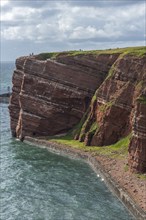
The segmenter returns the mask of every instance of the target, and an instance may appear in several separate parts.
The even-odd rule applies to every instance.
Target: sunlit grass
[[[86,51],[82,50],[66,51],[60,52],[54,52],[42,53],[37,55],[37,58],[42,60],[51,59],[55,58],[60,55],[67,56],[71,56],[88,55],[92,55],[109,54],[119,54],[123,55],[123,56],[127,54],[129,55],[142,56],[146,55],[146,47],[142,46],[144,47],[140,46],[142,47],[135,47],[119,48],[114,49],[98,50],[90,50]]]
[[[116,143],[112,145],[99,147],[97,146],[84,146],[86,145],[82,142],[77,141],[79,140],[74,140],[72,136],[70,135],[65,135],[67,136],[59,137],[53,137],[49,139],[49,141],[54,142],[60,143],[61,144],[66,145],[73,148],[83,150],[85,152],[89,152],[99,155],[103,155],[113,157],[125,157],[127,155],[128,151],[128,147],[130,140],[130,135],[120,140]]]
[[[73,56],[78,55],[91,54],[95,55],[102,54],[115,54],[117,53],[125,55],[126,54],[140,56],[146,55],[146,47],[129,47],[125,48],[118,48],[114,49],[100,50],[84,51],[74,51],[68,52],[68,55]]]
[[[142,180],[146,180],[146,175],[144,174],[135,174],[137,177],[138,178]]]
[[[145,96],[141,96],[137,98],[137,101],[143,104],[146,104],[146,97]]]

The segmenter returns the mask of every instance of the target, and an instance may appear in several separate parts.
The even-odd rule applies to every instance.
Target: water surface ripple
[[[101,179],[96,177],[96,175],[89,166],[81,161],[71,160],[65,157],[49,153],[46,149],[30,146],[15,140],[11,136],[9,125],[9,116],[6,104],[0,104],[1,140],[1,193],[1,199],[0,203],[1,207],[1,220],[132,220],[133,218],[119,200],[111,194]]]

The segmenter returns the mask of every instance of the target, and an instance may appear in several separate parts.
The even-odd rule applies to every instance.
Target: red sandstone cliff
[[[10,110],[12,135],[19,137],[17,138],[23,139],[26,135],[33,136],[53,135],[66,132],[79,122],[87,108],[94,93],[97,87],[99,87],[107,75],[110,68],[119,55],[118,53],[114,55],[82,56],[67,57],[63,55],[58,56],[58,59],[54,60],[49,59],[45,61],[40,60],[34,57],[21,57],[16,60],[16,69],[13,75],[13,84],[12,95],[9,108]]]
[[[11,128],[13,136],[23,139],[26,135],[31,136],[49,136],[66,132],[79,122],[82,117],[82,121],[80,127],[76,133],[75,138],[85,142],[88,145],[92,145],[103,146],[113,144],[122,138],[132,134],[129,149],[129,163],[131,170],[141,172],[146,172],[146,105],[145,100],[146,74],[146,55],[140,56],[131,54],[113,53],[110,50],[108,53],[94,54],[83,54],[71,56],[66,53],[58,54],[55,59],[41,60],[39,56],[27,57],[21,57],[16,60],[16,69],[13,75],[13,86],[11,99],[9,108],[11,120]]]
[[[132,136],[131,141],[129,147],[129,164],[132,170],[136,172],[138,171],[143,173],[146,172],[146,89],[142,94],[142,96],[138,99],[136,104],[135,106],[132,124],[133,125],[132,130]],[[146,84],[145,85],[146,87]]]
[[[104,146],[113,144],[132,133],[132,137],[130,142],[129,151],[129,164],[132,171],[146,172],[146,102],[144,97],[146,85],[146,56],[140,57],[129,55],[120,56],[115,62],[110,70],[109,74],[105,80],[102,84],[97,90],[93,99],[90,106],[90,110],[84,121],[80,130],[76,135],[75,138],[85,142],[86,145],[100,146]],[[139,96],[139,104],[137,100]],[[141,95],[144,99],[142,101]]]

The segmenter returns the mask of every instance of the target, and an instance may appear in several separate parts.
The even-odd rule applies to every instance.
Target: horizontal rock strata
[[[143,102],[138,100],[136,105],[134,114],[133,119],[133,123],[132,136],[131,141],[129,147],[129,164],[132,170],[136,172],[146,172],[146,102],[144,104]],[[144,95],[146,101],[146,95],[145,96]]]
[[[39,55],[26,57],[21,57],[16,60],[16,69],[13,75],[13,83],[12,94],[9,107],[10,113],[12,135],[17,137],[22,140],[26,136],[48,136],[66,133],[68,131],[78,124],[78,129],[76,130],[74,138],[85,142],[86,145],[99,146],[104,146],[114,144],[122,138],[129,137],[130,142],[129,149],[129,160],[130,169],[135,172],[146,172],[146,94],[145,90],[146,86],[146,56],[123,53],[112,53],[109,49],[109,53],[94,54],[94,53],[71,54],[66,52],[58,54],[54,57],[44,60]]]
[[[80,57],[76,56],[72,57],[60,56],[54,60],[49,59],[45,61],[42,61],[34,57],[22,57],[16,60],[16,69],[13,75],[13,84],[12,95],[9,108],[10,110],[12,134],[23,140],[26,135],[35,136],[40,136],[53,135],[66,132],[79,122],[87,108],[95,91],[101,84],[107,75],[110,68],[120,54],[116,54],[114,55],[82,56]]]
[[[90,110],[84,121],[80,130],[76,135],[75,138],[85,142],[86,145],[99,146],[104,146],[113,144],[132,133],[132,138],[130,143],[129,152],[129,162],[131,170],[135,171],[146,172],[146,137],[145,139],[146,131],[146,101],[138,105],[136,100],[143,94],[146,87],[146,57],[140,57],[125,55],[118,58],[111,68],[107,77],[99,88],[98,88],[90,106]]]

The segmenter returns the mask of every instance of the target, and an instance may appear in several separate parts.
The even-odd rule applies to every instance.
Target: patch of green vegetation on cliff
[[[59,52],[55,52],[41,53],[37,55],[38,59],[43,60],[50,59],[54,59],[59,55],[68,56],[72,56],[89,55],[93,55],[110,54],[108,55],[117,54],[122,54],[123,56],[128,54],[129,55],[142,56],[146,55],[146,47],[128,47],[126,48],[118,48],[114,49],[98,50],[93,50],[85,51],[81,50],[69,51]]]
[[[137,100],[139,102],[143,104],[146,104],[146,97],[142,95],[143,96],[138,97]]]
[[[144,174],[135,174],[137,178],[138,178],[142,180],[146,180],[146,175]]]
[[[92,96],[91,104],[93,104],[97,99],[96,94],[94,94],[93,98]]]
[[[104,113],[112,106],[114,102],[112,101],[110,101],[106,103],[101,105],[99,108],[100,111]]]
[[[75,135],[79,135],[80,133],[85,120],[86,120],[86,118],[89,112],[89,107],[86,112],[84,114],[81,120],[80,121],[80,122],[68,133],[74,137]]]
[[[108,54],[110,55],[115,54],[126,54],[140,56],[146,55],[146,47],[142,46],[140,47],[135,47],[119,48],[112,49],[100,50],[93,50],[85,51],[81,50],[77,51],[71,51],[67,53],[67,56],[71,56],[86,55],[93,55]]]
[[[37,55],[37,58],[41,60],[53,59],[54,57],[54,60],[59,53],[60,52],[51,52],[49,53],[42,53]]]
[[[80,122],[75,126],[71,132],[73,136],[80,134],[82,128],[83,122],[84,124],[85,117],[83,116]]]
[[[82,142],[77,141],[79,140],[74,140],[72,135],[67,135],[63,137],[58,137],[50,138],[49,141],[54,142],[60,143],[61,144],[66,145],[69,147],[71,147],[82,150],[86,152],[90,152],[95,154],[93,155],[102,155],[107,156],[113,158],[118,158],[116,157],[122,158],[126,156],[128,152],[128,146],[130,142],[130,139],[131,135],[126,136],[128,137],[123,138],[116,143],[112,145],[99,147],[97,146],[84,146],[86,145]]]
[[[84,140],[85,136],[85,132],[86,134],[85,130],[89,120],[90,116],[89,114],[88,116],[84,121],[80,130],[79,138],[83,140]]]
[[[146,56],[146,47],[129,47],[131,48],[126,48],[128,49],[124,51],[123,55],[127,55],[138,56],[139,57]]]
[[[138,84],[136,86],[136,90],[140,91],[142,88],[144,84],[144,81],[142,81],[138,82]]]
[[[112,77],[114,73],[114,65],[112,65],[112,67],[110,69],[106,78],[106,80]]]
[[[96,121],[94,122],[93,122],[90,128],[89,133],[93,135],[94,135],[95,132],[99,127],[98,123]]]
[[[90,118],[90,115],[89,115],[84,123],[82,127],[82,129],[83,131],[86,127]]]
[[[82,129],[82,133],[83,132],[89,119],[89,115],[88,117],[90,109],[90,105],[84,114],[80,121],[77,125],[76,124],[74,128],[73,126],[73,128],[70,132],[70,134],[72,134],[74,138],[77,134],[79,136],[81,132]],[[96,98],[96,93],[95,93],[91,100],[91,104],[95,104],[93,103],[96,102],[97,96]]]
[[[89,113],[91,104],[92,105],[94,105],[97,99],[96,95],[96,91],[94,95],[92,98],[91,103],[83,117],[79,123],[80,124],[77,124],[73,130],[72,135],[73,133],[74,138],[77,134],[81,139],[84,139],[85,135],[85,132],[87,132],[92,135],[93,134],[95,133],[96,129],[95,127],[98,127],[96,122],[93,122],[91,125],[90,120],[90,115]],[[84,130],[86,130],[86,126],[88,126],[87,131]],[[94,127],[93,125],[94,123]]]

